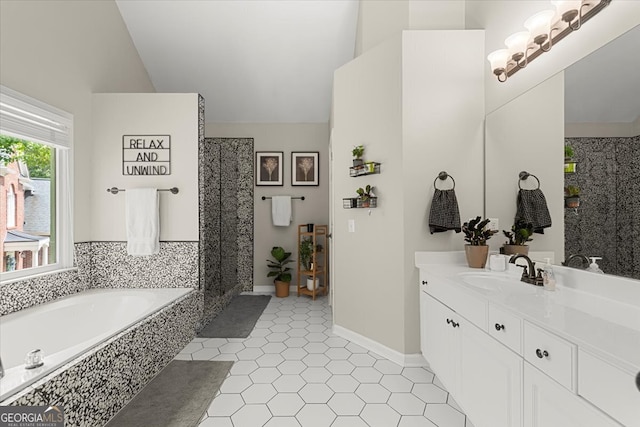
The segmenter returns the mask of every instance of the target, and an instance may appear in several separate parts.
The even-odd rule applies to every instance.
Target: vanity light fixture
[[[572,32],[578,30],[583,24],[610,4],[611,0],[552,0],[551,4],[555,6],[555,10],[547,10],[537,13],[526,20],[523,26],[528,30],[514,33],[505,40],[506,49],[500,49],[489,54],[487,58],[491,65],[491,70],[500,82],[504,82],[514,74],[543,53],[551,50],[552,46]]]

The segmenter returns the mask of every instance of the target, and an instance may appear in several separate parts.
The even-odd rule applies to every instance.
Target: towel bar
[[[299,197],[291,197],[291,199],[298,199],[303,201],[305,200],[305,196],[301,196]],[[270,196],[262,196],[261,199],[264,200],[268,199],[272,199],[272,197]]]
[[[112,187],[107,189],[107,193],[108,192],[112,194],[117,194],[120,192],[124,192],[127,190],[125,189],[120,189],[116,187]],[[158,191],[169,191],[173,194],[177,194],[180,190],[176,187],[171,187],[173,188],[165,189],[158,189]]]

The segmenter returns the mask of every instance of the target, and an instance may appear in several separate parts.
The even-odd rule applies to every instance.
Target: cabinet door
[[[578,396],[572,393],[548,377],[536,368],[525,362],[524,367],[524,427],[620,427],[620,425]]]
[[[437,376],[449,391],[455,395],[457,388],[458,370],[456,365],[459,358],[459,351],[457,347],[459,340],[455,338],[458,334],[452,323],[458,316],[450,309],[426,293],[421,292],[422,300],[422,309],[424,313],[422,317],[421,334],[424,340],[421,345],[424,356]]]
[[[522,386],[523,364],[522,358],[469,322],[465,321],[460,323],[458,334],[460,342],[460,390],[456,398],[476,427],[522,427]]]

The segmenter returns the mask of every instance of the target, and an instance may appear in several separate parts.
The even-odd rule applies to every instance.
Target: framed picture
[[[256,152],[256,174],[255,172],[257,186],[283,186],[283,152]]]
[[[291,186],[319,186],[319,152],[291,152]]]

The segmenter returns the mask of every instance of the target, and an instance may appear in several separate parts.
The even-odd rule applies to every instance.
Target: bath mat
[[[247,338],[272,297],[268,295],[239,295],[234,297],[228,306],[222,310],[222,312],[204,327],[198,335],[201,338]]]
[[[173,360],[150,382],[111,420],[107,423],[106,427],[136,427],[153,425],[167,427],[194,427],[198,425],[216,393],[234,363],[227,361],[185,361]]]

